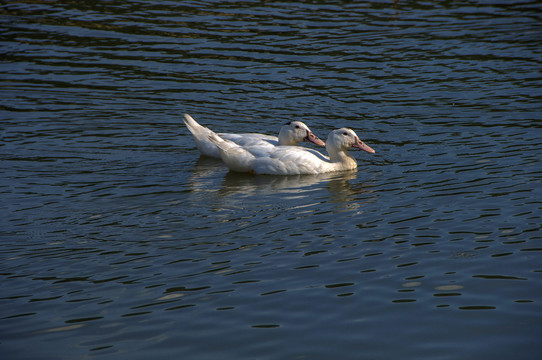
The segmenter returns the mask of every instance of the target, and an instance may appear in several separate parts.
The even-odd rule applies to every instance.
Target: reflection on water
[[[212,189],[212,193],[230,206],[246,198],[273,196],[283,199],[303,201],[312,197],[321,189],[326,189],[329,193],[326,200],[331,204],[335,204],[334,211],[346,210],[353,211],[365,203],[376,201],[376,195],[371,188],[371,183],[362,184],[358,182],[354,183],[350,181],[358,178],[358,170],[350,171],[312,175],[272,176],[229,172],[220,160],[202,156],[197,160],[190,178],[189,186],[196,194],[196,202],[200,200],[199,192],[208,192]],[[218,176],[223,178],[218,191],[216,184],[210,185]],[[318,205],[322,195],[318,195],[312,205]]]
[[[155,2],[138,2],[5,2],[0,5],[2,44],[0,103],[0,201],[4,210],[0,220],[0,351],[8,359],[140,358],[331,359],[367,358],[460,359],[499,358],[527,359],[541,352],[541,243],[542,237],[541,107],[542,9],[538,2],[328,2],[239,2],[225,1]],[[274,177],[229,173],[219,160],[201,158],[182,122],[182,113],[196,114],[211,128],[227,132],[273,132],[280,123],[301,119],[319,134],[347,125],[378,150],[371,158],[356,153],[358,171],[311,176]]]

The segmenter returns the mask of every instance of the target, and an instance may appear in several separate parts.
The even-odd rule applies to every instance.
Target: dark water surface
[[[0,6],[1,57],[0,230],[0,353],[4,359],[539,359],[542,353],[542,4],[533,1],[375,1],[371,2],[299,1],[4,1]],[[377,154],[356,153],[359,171],[318,176],[272,177],[229,173],[219,160],[201,158],[181,118],[185,111],[216,131],[276,133],[284,121],[304,120],[320,138],[338,126],[352,127]]]

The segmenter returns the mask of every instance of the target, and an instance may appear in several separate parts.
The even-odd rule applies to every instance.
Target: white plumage
[[[303,123],[299,121],[292,121],[282,126],[278,137],[263,134],[253,133],[220,133],[216,134],[212,131],[196,122],[190,115],[185,114],[184,122],[187,127],[193,136],[197,147],[203,155],[217,158],[221,158],[220,152],[215,144],[209,138],[211,134],[217,135],[221,138],[243,147],[252,148],[254,152],[264,153],[268,151],[272,151],[276,146],[289,145],[294,146],[303,141],[308,141],[324,147],[325,143],[313,134],[309,128]]]
[[[370,153],[376,152],[360,140],[353,130],[345,128],[340,128],[330,133],[326,142],[326,147],[329,157],[322,154],[316,150],[293,146],[276,146],[271,149],[257,145],[243,146],[218,136],[213,133],[209,133],[209,139],[219,150],[222,159],[231,171],[248,172],[259,174],[282,175],[317,174],[338,171],[350,170],[357,168],[357,161],[349,154],[348,149],[354,147]]]

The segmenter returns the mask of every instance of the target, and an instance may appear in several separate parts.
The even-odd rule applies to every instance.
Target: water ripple
[[[2,286],[0,326],[5,353],[14,360],[47,354],[58,359],[92,356],[218,358],[348,358],[362,350],[369,357],[453,358],[514,357],[540,352],[538,339],[542,203],[540,100],[542,12],[536,0],[508,3],[466,2],[242,2],[197,0],[186,2],[10,2],[0,5],[3,57],[1,65],[0,194],[5,214],[0,221],[0,247]],[[360,168],[354,172],[313,176],[272,177],[229,173],[219,160],[200,158],[181,120],[185,111],[216,131],[275,133],[282,123],[297,119],[323,134],[339,126],[350,126],[378,151],[372,156],[355,152]]]

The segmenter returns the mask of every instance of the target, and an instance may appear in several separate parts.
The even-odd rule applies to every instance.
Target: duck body
[[[210,135],[216,135],[225,140],[246,148],[251,148],[255,151],[266,152],[272,151],[275,147],[287,145],[294,146],[303,141],[308,141],[324,147],[325,143],[313,134],[305,124],[299,121],[292,121],[282,126],[278,137],[264,134],[254,133],[215,133],[211,130],[199,124],[189,114],[184,114],[184,123],[192,134],[194,138],[195,143],[201,154],[211,157],[218,158],[222,158],[220,152],[216,144],[210,140]]]
[[[324,155],[313,149],[291,146],[277,146],[269,150],[257,145],[244,147],[217,136],[210,136],[210,141],[216,145],[224,162],[232,171],[249,172],[257,174],[282,175],[318,174],[339,171],[357,169],[357,161],[349,154],[348,149],[354,147],[370,153],[376,152],[360,140],[352,129],[342,128],[331,132],[326,142],[326,146],[329,156]]]

